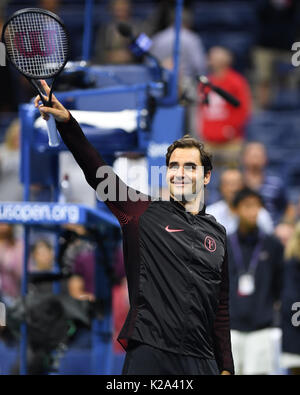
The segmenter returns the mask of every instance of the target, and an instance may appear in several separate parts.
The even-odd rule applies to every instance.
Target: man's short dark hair
[[[175,141],[168,147],[166,157],[166,165],[169,166],[169,163],[171,155],[175,149],[180,148],[196,148],[199,150],[201,162],[203,167],[204,167],[204,175],[205,175],[210,171],[213,169],[212,162],[212,155],[205,151],[205,149],[203,143],[202,143],[196,139],[187,134],[181,138]]]
[[[238,191],[234,198],[233,203],[232,203],[235,208],[244,200],[250,197],[254,197],[258,199],[261,205],[264,206],[263,200],[261,195],[258,192],[247,187],[246,187],[239,191]]]

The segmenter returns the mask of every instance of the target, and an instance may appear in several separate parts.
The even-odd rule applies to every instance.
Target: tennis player
[[[140,193],[138,199],[131,199],[137,193],[117,178],[116,191],[117,199],[109,199],[105,202],[111,211],[117,218],[122,228],[125,267],[128,283],[130,310],[118,339],[127,352],[122,374],[135,375],[201,375],[234,374],[229,325],[228,298],[229,287],[228,277],[226,235],[224,227],[217,223],[213,217],[205,213],[205,206],[201,207],[204,186],[209,183],[212,169],[211,159],[200,142],[190,137],[183,137],[172,144],[168,149],[166,157],[167,171],[167,180],[170,196],[170,200],[154,199]],[[53,96],[53,108],[41,106],[39,95],[35,100],[35,106],[39,108],[43,118],[47,120],[48,114],[53,114],[63,141],[70,150],[84,173],[88,183],[99,193],[98,185],[106,180],[108,176],[100,174],[106,163],[85,137],[79,125],[66,108]],[[45,91],[49,94],[49,88],[45,81],[41,81]],[[126,190],[126,199],[118,198],[120,192]]]

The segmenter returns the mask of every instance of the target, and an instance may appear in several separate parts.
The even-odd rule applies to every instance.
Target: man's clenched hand
[[[52,95],[52,107],[48,107],[39,104],[41,100],[40,96],[39,95],[35,98],[34,103],[36,108],[39,108],[39,110],[43,119],[47,120],[49,119],[49,115],[47,114],[52,114],[57,122],[68,122],[70,118],[70,114],[68,110],[60,103],[54,95]],[[44,96],[44,99],[47,100],[50,93],[50,89],[48,85],[45,80],[40,80],[41,83],[47,96]]]

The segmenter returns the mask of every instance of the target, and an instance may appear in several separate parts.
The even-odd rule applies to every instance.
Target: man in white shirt
[[[194,78],[196,75],[205,73],[207,64],[206,63],[206,56],[204,47],[200,36],[191,30],[192,22],[192,16],[188,10],[184,10],[182,17],[182,27],[180,33],[180,71],[181,77]],[[172,64],[175,36],[175,30],[172,20],[172,24],[164,30],[159,32],[152,37],[153,43],[150,52],[166,67],[172,68]],[[174,19],[175,15],[173,15],[171,19]]]

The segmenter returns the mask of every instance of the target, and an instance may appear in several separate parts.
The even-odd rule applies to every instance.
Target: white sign
[[[2,203],[4,204],[0,204],[0,221],[35,222],[43,222],[41,221],[50,222],[58,222],[77,223],[79,220],[79,208],[74,205],[64,205],[32,204],[20,203],[15,204],[7,203],[8,204]]]
[[[292,325],[295,327],[299,327],[300,325],[300,302],[295,302],[292,306],[292,311],[296,311],[297,312],[293,314],[292,319]]]

